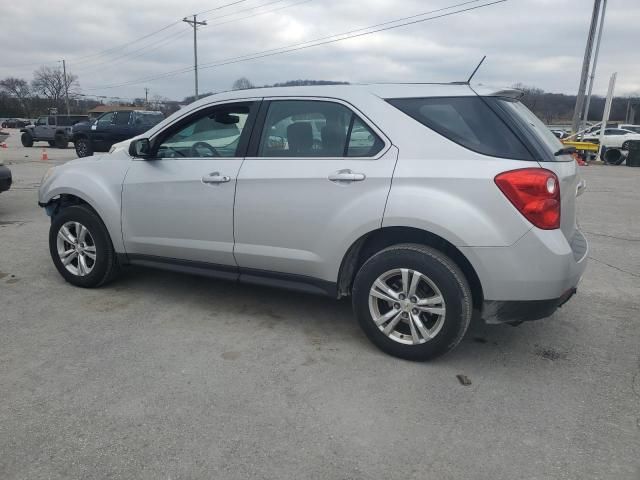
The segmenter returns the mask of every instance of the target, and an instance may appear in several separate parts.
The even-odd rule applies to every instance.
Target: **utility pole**
[[[598,19],[601,1],[602,0],[594,0],[594,4],[590,27],[585,50],[579,87],[572,123],[572,129],[571,133],[576,133],[579,129],[581,115],[584,105],[586,87],[592,53],[596,27]]]
[[[617,72],[612,74],[609,84],[602,121],[600,128],[599,137],[599,143],[598,160],[602,154],[603,156],[603,149],[604,133],[609,119],[614,92],[617,74]]]
[[[197,21],[197,15],[194,14],[192,20],[186,17],[182,20],[189,24],[193,27],[194,39],[194,63],[195,85],[195,100],[198,100],[198,72],[197,49],[197,25],[207,25],[207,21]]]
[[[64,82],[65,94],[65,99],[67,116],[71,115],[70,114],[69,104],[68,89],[68,83],[66,71],[66,66],[65,59],[62,59],[63,71]]]
[[[602,35],[604,24],[607,0],[602,0],[602,7],[599,24],[598,31],[598,35],[596,43],[596,47],[593,59],[593,64],[591,68],[591,72],[589,80],[589,84],[582,124],[581,129],[584,128],[584,124],[588,121],[588,117],[594,81],[598,58]]]

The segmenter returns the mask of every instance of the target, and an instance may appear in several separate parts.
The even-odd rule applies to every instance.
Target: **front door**
[[[243,275],[249,276],[282,273],[335,282],[342,257],[355,237],[380,227],[398,151],[345,103],[325,100],[282,99],[263,102],[264,123],[258,144],[252,139],[253,152],[245,159],[238,179],[235,212],[236,259]]]
[[[131,256],[146,257],[150,260],[177,260],[206,263],[212,266],[236,266],[233,255],[233,211],[236,182],[254,117],[255,101],[224,104],[200,110],[164,130],[151,140],[152,159],[134,159],[124,181],[122,198],[123,204],[123,234],[126,251]]]
[[[93,150],[98,152],[107,151],[110,147],[108,139],[110,138],[113,127],[113,122],[115,118],[116,112],[108,112],[98,118],[91,127],[92,133],[91,138]]]

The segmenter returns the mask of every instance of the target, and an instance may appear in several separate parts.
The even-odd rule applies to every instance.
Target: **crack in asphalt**
[[[591,256],[588,256],[588,258],[597,262],[603,264],[619,271],[630,275],[636,277],[640,278],[640,274],[635,273],[621,268],[598,259]]]
[[[586,230],[583,232],[591,235],[605,237],[615,239],[632,242],[640,242],[640,238],[636,238],[622,237],[611,235],[593,232],[587,231]]]

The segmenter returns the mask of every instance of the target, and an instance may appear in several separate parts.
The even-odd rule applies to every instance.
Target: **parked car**
[[[129,139],[146,131],[164,119],[164,115],[160,111],[128,110],[120,110],[105,113],[92,122],[85,122],[75,125],[73,129],[72,137],[78,157],[90,156],[95,152],[107,152],[113,144]]]
[[[30,125],[31,121],[24,119],[20,119],[11,118],[4,120],[0,125],[0,127],[5,128],[22,128],[28,125]]]
[[[618,125],[618,128],[625,130],[631,131],[635,133],[639,133],[640,135],[640,125],[628,124],[622,124]]]
[[[32,147],[35,142],[44,141],[48,142],[49,146],[63,149],[67,147],[70,140],[71,142],[71,132],[72,126],[87,119],[86,115],[52,115],[48,116],[42,116],[37,119],[34,125],[30,125],[21,129],[22,134],[21,139],[23,147]]]
[[[177,112],[139,137],[114,145],[110,154],[78,160],[48,170],[39,189],[39,203],[51,218],[49,245],[54,265],[67,282],[82,287],[98,287],[113,279],[122,265],[135,264],[339,297],[351,296],[354,313],[367,336],[385,352],[405,359],[425,360],[445,353],[461,342],[475,309],[487,323],[517,323],[549,316],[574,294],[586,266],[589,246],[576,225],[576,198],[584,189],[575,160],[542,122],[515,98],[520,92],[485,90],[453,85],[367,85],[270,88],[228,92],[209,96]],[[309,118],[322,118],[319,143]],[[284,141],[272,141],[275,131]]]
[[[2,159],[0,159],[0,192],[6,191],[10,189],[12,182],[12,176],[11,172],[9,168],[5,166]]]
[[[632,131],[618,128],[608,128],[604,129],[603,144],[606,148],[619,148],[626,151],[628,148],[628,142],[632,140],[640,140],[640,134]],[[600,138],[599,131],[583,136],[582,141],[596,143],[600,143]]]

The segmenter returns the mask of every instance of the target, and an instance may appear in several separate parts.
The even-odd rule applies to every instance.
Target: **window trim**
[[[182,161],[191,159],[202,160],[204,157],[164,158],[157,157],[157,152],[162,141],[190,123],[194,117],[206,115],[226,105],[241,104],[253,104],[250,109],[245,126],[241,132],[239,144],[235,156],[227,157],[207,157],[203,160],[229,160],[233,159],[244,160],[249,143],[255,128],[257,115],[260,110],[262,102],[262,98],[248,98],[246,99],[237,99],[227,100],[205,105],[198,109],[190,111],[162,129],[152,135],[149,139],[152,154],[150,158],[134,158],[134,160],[151,161],[176,160]]]
[[[352,104],[344,100],[332,97],[302,96],[271,96],[264,97],[258,113],[249,144],[246,159],[271,160],[353,160],[376,160],[384,156],[391,147],[392,143],[386,135],[364,114]],[[319,101],[339,104],[350,110],[352,114],[352,120],[356,116],[376,134],[382,141],[384,145],[374,156],[358,157],[341,156],[333,157],[322,156],[316,157],[311,156],[299,157],[290,157],[258,156],[259,146],[266,123],[266,118],[270,104],[274,101],[290,101],[288,100],[305,101]],[[348,140],[345,148],[348,148]]]

